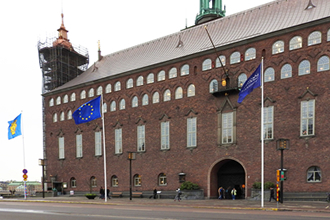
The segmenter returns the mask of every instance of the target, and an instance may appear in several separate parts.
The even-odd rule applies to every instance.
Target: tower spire
[[[200,0],[200,11],[198,15],[196,17],[195,23],[196,25],[204,23],[208,21],[223,17],[225,16],[225,10],[226,9],[222,10],[222,0]]]
[[[72,49],[72,45],[69,41],[67,34],[68,30],[67,31],[64,25],[64,15],[62,11],[61,16],[61,25],[59,29],[57,30],[58,32],[58,36],[57,40],[53,42],[53,46],[55,46],[60,45],[69,48],[67,49]]]

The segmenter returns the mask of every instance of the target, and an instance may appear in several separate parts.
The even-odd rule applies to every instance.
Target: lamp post
[[[45,163],[44,165],[45,160],[43,159],[39,159],[39,165],[42,166],[42,186],[43,198],[45,198],[44,183],[44,169]]]
[[[132,160],[135,160],[136,156],[136,152],[128,152],[128,160],[130,161],[129,166],[129,177],[130,193],[130,200],[132,200]]]
[[[280,202],[283,203],[283,196],[284,192],[283,187],[284,177],[283,160],[283,152],[284,150],[288,150],[290,146],[290,142],[289,139],[278,139],[276,142],[276,146],[278,151],[279,149],[281,152],[281,160],[280,177]]]

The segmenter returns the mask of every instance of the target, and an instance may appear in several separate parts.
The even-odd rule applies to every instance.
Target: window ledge
[[[316,135],[305,135],[301,136],[301,134],[299,138],[302,139],[308,139],[316,137]]]

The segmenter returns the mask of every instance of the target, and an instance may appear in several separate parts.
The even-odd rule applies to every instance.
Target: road
[[[248,219],[255,220],[261,219],[264,220],[305,220],[309,219],[318,220],[329,219],[329,213],[310,212],[274,211],[248,210],[237,210],[213,209],[186,207],[153,206],[111,205],[79,204],[57,203],[16,202],[0,202],[0,220],[59,220],[91,220],[89,219],[102,220],[106,219],[113,220],[211,220],[215,219],[234,220]]]

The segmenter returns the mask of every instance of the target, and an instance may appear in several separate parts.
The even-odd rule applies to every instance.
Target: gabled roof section
[[[221,47],[275,32],[285,29],[326,18],[330,18],[330,1],[326,0],[313,0],[314,7],[308,10],[305,10],[311,0],[277,0],[272,2],[237,13],[229,16],[205,23],[216,47]],[[86,71],[76,78],[51,92],[55,92],[75,86],[79,86],[97,80],[104,78],[127,73],[162,63],[196,54],[205,51],[211,50],[212,46],[205,30],[204,25],[198,25],[170,35],[107,55],[97,62]],[[178,41],[182,41],[182,46],[178,47]]]

